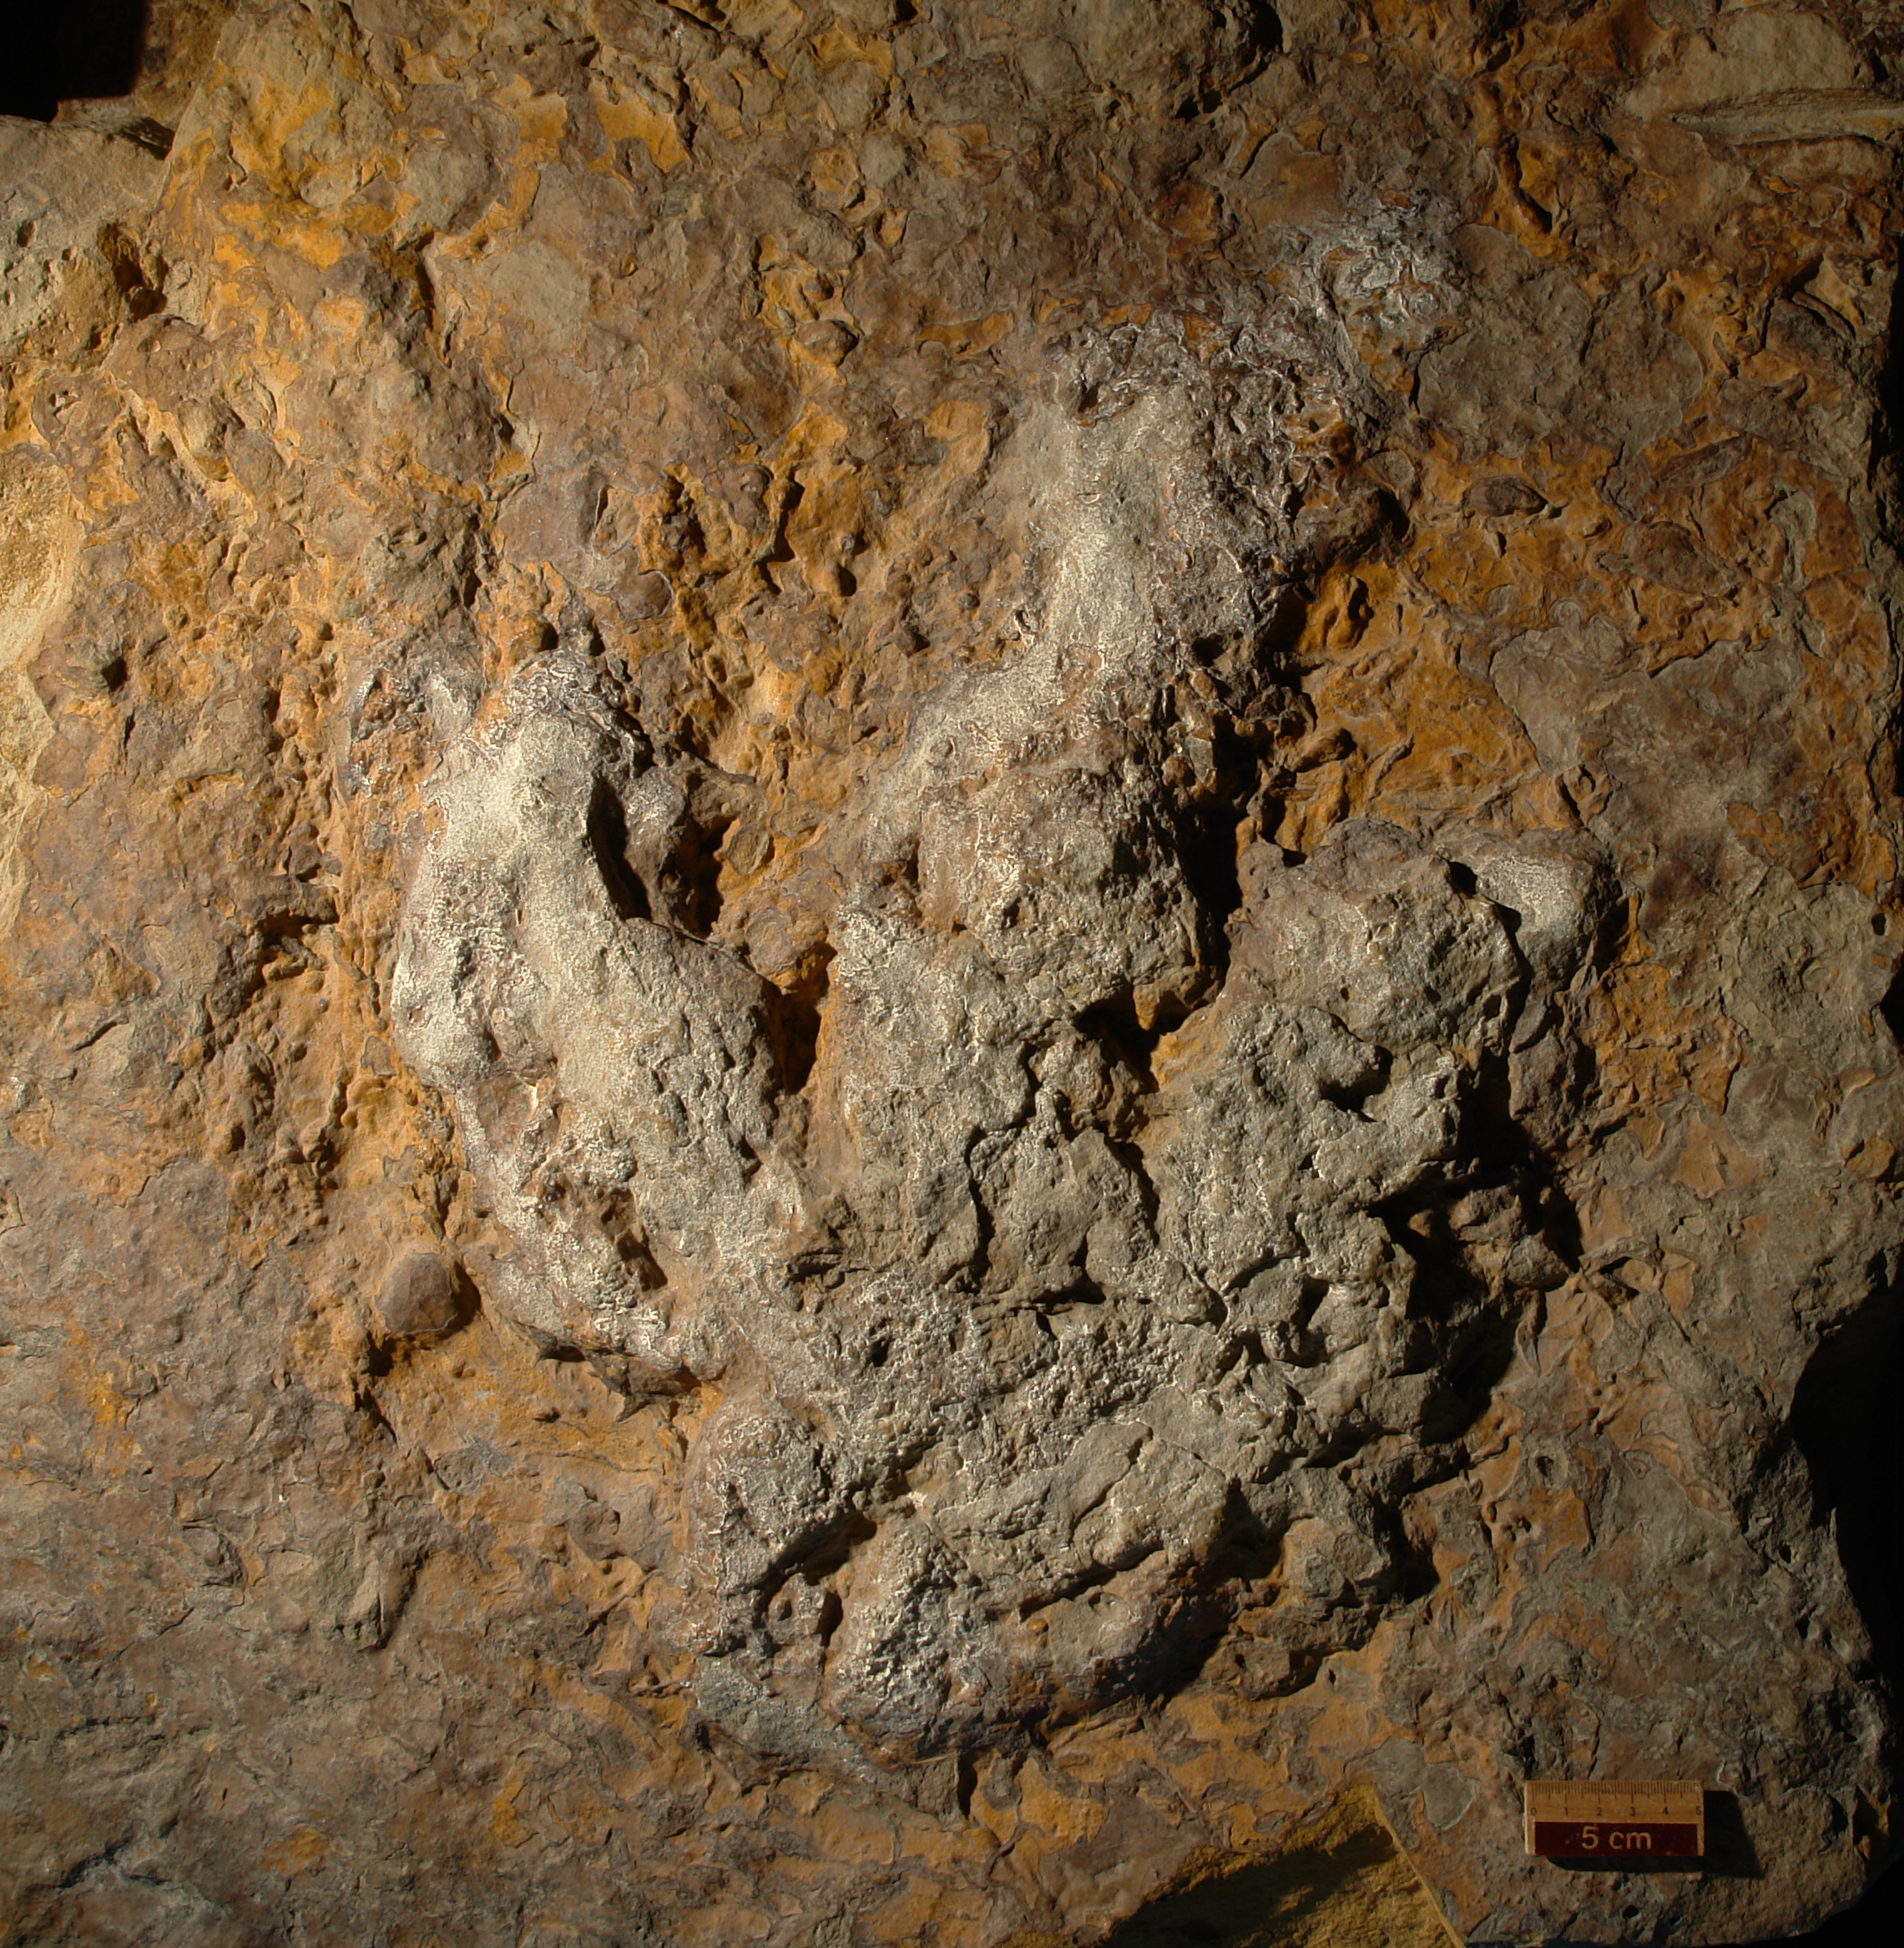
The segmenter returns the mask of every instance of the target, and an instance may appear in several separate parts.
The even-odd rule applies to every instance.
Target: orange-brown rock
[[[1896,249],[1904,32],[1891,0],[160,0],[134,94],[0,124],[0,1507],[8,1575],[0,1602],[0,1913],[9,1940],[560,1944],[1738,1940],[1798,1930],[1853,1900],[1892,1851],[1895,1425],[1904,1096],[1892,1025],[1899,936]],[[1686,1873],[1588,1871],[1523,1856],[1524,1780],[1697,1779],[1711,1847]]]

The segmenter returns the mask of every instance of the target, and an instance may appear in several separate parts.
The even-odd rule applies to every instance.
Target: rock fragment
[[[456,1269],[435,1251],[414,1249],[398,1256],[383,1278],[376,1299],[376,1316],[385,1332],[394,1340],[417,1340],[433,1337],[451,1330],[461,1321],[463,1311]]]

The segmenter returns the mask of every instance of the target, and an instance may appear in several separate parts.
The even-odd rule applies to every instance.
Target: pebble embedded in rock
[[[427,1339],[448,1332],[459,1322],[460,1309],[456,1270],[438,1253],[418,1249],[403,1254],[391,1264],[379,1288],[376,1303],[377,1316],[386,1335],[392,1339]]]

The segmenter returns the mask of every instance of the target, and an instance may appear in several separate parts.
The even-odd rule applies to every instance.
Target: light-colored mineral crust
[[[1798,1930],[1849,1901],[1888,1857],[1898,1738],[1871,1537],[1897,1322],[1904,1090],[1886,1009],[1899,957],[1894,277],[1904,25],[1886,0],[1821,8],[1703,0],[1038,0],[997,12],[962,0],[160,0],[138,93],[0,127],[0,1936],[10,1940],[625,1945],[1329,1941],[1732,1941]],[[1528,1777],[1699,1779],[1715,1845],[1694,1872],[1589,1873],[1523,1857],[1518,1789]]]

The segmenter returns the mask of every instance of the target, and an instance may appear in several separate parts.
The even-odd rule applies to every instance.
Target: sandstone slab
[[[1253,1938],[1726,1941],[1796,1931],[1852,1900],[1892,1850],[1897,1622],[1877,1562],[1899,1318],[1897,343],[1899,16],[1884,3],[1042,0],[1012,10],[867,0],[200,0],[157,7],[139,93],[0,127],[0,1365],[7,1562],[0,1915],[19,1940],[967,1943]],[[1698,1779],[1714,1844],[1687,1874],[1576,1871],[1523,1856],[1519,1788],[1537,1777]]]

